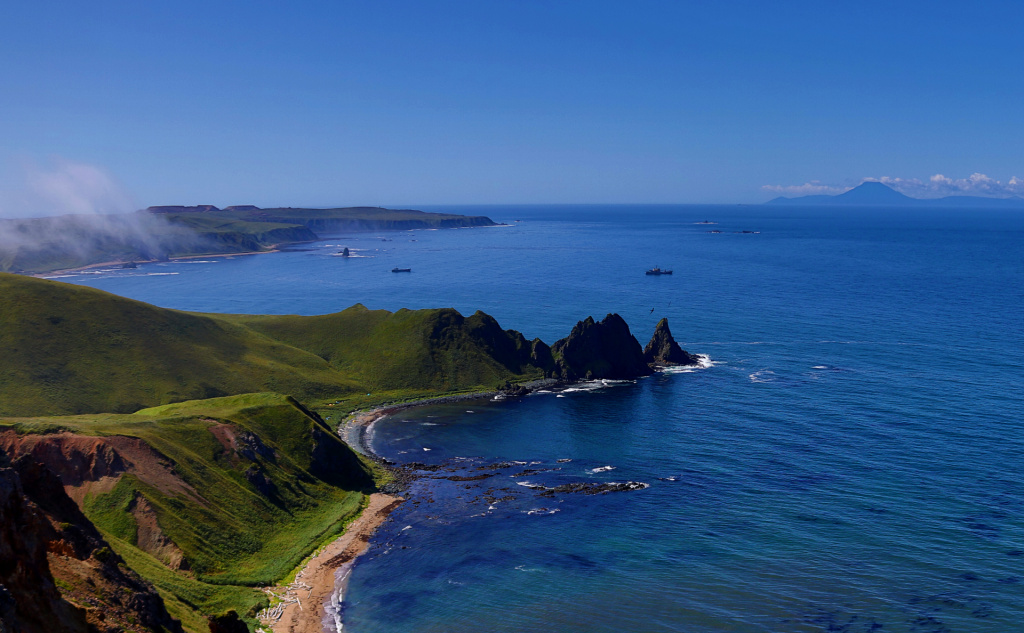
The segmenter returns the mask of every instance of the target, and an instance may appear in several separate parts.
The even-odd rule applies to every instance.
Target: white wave
[[[697,354],[696,356],[699,362],[699,367],[704,368],[709,368],[717,364],[716,362],[711,359],[708,355],[704,354]]]
[[[538,508],[536,509],[532,509],[524,512],[529,515],[533,516],[540,515],[551,515],[559,511],[559,509]]]
[[[515,465],[527,465],[527,462],[525,461],[511,461],[510,463],[514,464]]]
[[[53,279],[72,278],[76,276],[76,275],[71,274],[68,274],[64,275],[54,275],[41,277],[44,279]]]
[[[217,263],[219,260],[176,260],[175,263],[180,264],[198,264]]]
[[[409,525],[405,526],[401,531],[405,531],[411,529],[412,529],[413,526]]]
[[[145,276],[163,276],[174,275],[178,275],[181,273],[175,272],[167,272],[163,273],[146,273]]]
[[[626,485],[630,487],[629,489],[633,491],[647,489],[651,485],[645,482],[628,481],[626,482],[608,482],[609,485]]]
[[[691,366],[667,366],[669,367],[660,368],[658,371],[662,373],[670,374],[694,373],[698,370]]]
[[[828,369],[828,366],[822,365],[818,365],[813,367],[812,368],[812,369],[821,370]]]
[[[425,451],[429,451],[433,449],[428,448],[424,448],[421,450]]]
[[[564,398],[565,396],[562,394],[558,394],[556,397],[560,398]]]
[[[527,572],[539,572],[544,571],[544,570],[537,568],[528,568],[524,565],[520,565],[515,567],[516,570]]]
[[[762,370],[749,374],[749,378],[752,382],[759,383],[767,383],[775,381],[776,377],[774,372],[770,370]]]
[[[532,489],[544,489],[545,486],[538,484],[533,483],[526,481],[520,481],[515,484]]]
[[[590,470],[587,472],[593,473],[597,473],[610,471],[616,469],[616,467],[609,465],[598,467]]]

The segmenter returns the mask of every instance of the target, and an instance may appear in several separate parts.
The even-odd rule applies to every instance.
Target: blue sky
[[[4,3],[0,22],[0,213],[19,214],[11,207],[60,205],[67,197],[38,183],[62,182],[123,204],[394,205],[481,203],[712,203],[759,202],[783,193],[840,191],[867,178],[888,179],[908,191],[974,193],[971,174],[985,174],[992,195],[1024,190],[1024,19],[1019,5],[1007,2],[599,2],[510,1],[438,2],[42,2]]]

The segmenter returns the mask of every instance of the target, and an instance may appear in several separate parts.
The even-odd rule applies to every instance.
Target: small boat
[[[671,275],[673,271],[671,270],[664,270],[657,267],[654,268],[646,271],[645,275]]]
[[[392,273],[394,273],[411,272],[411,268],[400,268],[396,267],[391,270]]]

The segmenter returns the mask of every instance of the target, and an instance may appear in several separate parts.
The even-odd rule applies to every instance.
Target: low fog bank
[[[102,169],[92,165],[54,158],[48,164],[24,163],[21,185],[0,195],[0,272],[41,272],[111,261],[137,261],[165,259],[177,253],[190,252],[203,248],[203,239],[193,231],[171,224],[166,218],[135,210],[139,208],[130,194]]]
[[[11,220],[0,220],[0,270],[7,272],[40,272],[79,267],[102,262],[117,262],[163,260],[175,254],[195,251],[203,246],[201,237],[184,227],[173,225],[164,218],[143,212],[107,215],[71,215]]]

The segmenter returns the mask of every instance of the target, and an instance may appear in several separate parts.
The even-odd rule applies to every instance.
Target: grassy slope
[[[338,313],[311,317],[232,315],[225,318],[274,339],[313,353],[369,389],[380,390],[445,391],[492,389],[511,379],[533,378],[540,375],[538,369],[516,362],[511,353],[496,354],[491,339],[514,338],[498,329],[495,322],[490,330],[481,326],[484,320],[494,321],[481,313],[464,318],[452,309],[384,311],[367,309],[360,304]]]
[[[232,608],[246,615],[265,599],[253,586],[273,583],[287,574],[314,548],[339,533],[342,527],[361,507],[364,492],[372,488],[371,470],[320,421],[287,396],[276,394],[248,394],[239,396],[181,403],[144,410],[131,415],[95,415],[26,419],[0,419],[0,427],[14,427],[21,433],[46,432],[58,427],[89,436],[120,435],[141,438],[168,459],[177,475],[194,488],[200,499],[165,494],[127,474],[111,492],[86,498],[85,512],[133,569],[155,584],[166,597],[172,614],[186,621],[199,620],[192,610],[216,614]],[[156,511],[161,529],[184,553],[192,569],[188,572],[176,571],[136,547],[137,525],[129,510],[137,494],[145,497]],[[208,429],[219,422],[232,425],[238,434],[250,430],[275,454],[246,456],[226,450]],[[254,468],[265,474],[276,490],[270,497],[246,480],[245,471]],[[318,469],[313,460],[314,429],[318,429],[319,455],[330,458]]]
[[[351,391],[353,383],[317,356],[270,339],[244,327],[217,318],[163,309],[89,288],[0,273],[0,393],[0,415],[70,414],[111,411],[130,412],[145,406],[238,393],[274,391],[309,397]]]
[[[85,287],[0,273],[0,411],[0,415],[57,415],[102,412],[129,412],[148,406],[241,393],[272,391],[315,402],[373,390],[409,392],[492,389],[507,380],[536,377],[538,371],[514,358],[522,339],[504,332],[486,315],[478,314],[464,319],[453,310],[373,311],[357,306],[336,314],[309,317],[287,316],[205,315],[163,309]]]

